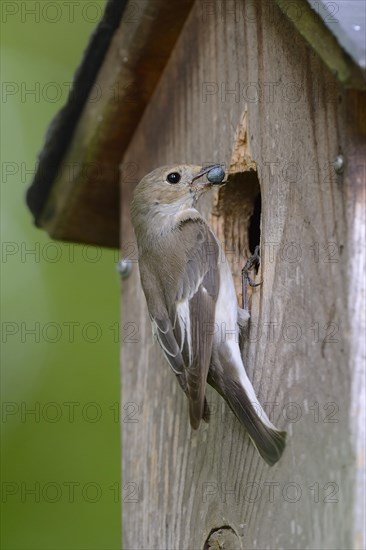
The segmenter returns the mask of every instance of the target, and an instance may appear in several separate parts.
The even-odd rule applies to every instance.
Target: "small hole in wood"
[[[241,550],[242,546],[240,540],[238,536],[233,529],[229,526],[221,526],[223,527],[216,528],[212,530],[206,540],[204,545],[203,550]]]

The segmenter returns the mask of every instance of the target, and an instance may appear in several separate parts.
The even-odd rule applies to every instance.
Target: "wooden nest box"
[[[366,117],[365,74],[365,3],[291,0],[184,1],[167,3],[162,0],[119,2],[110,0],[78,71],[69,101],[50,127],[37,172],[26,198],[37,225],[57,239],[121,248],[121,256],[132,260],[132,273],[122,284],[122,401],[123,473],[122,488],[124,549],[165,549],[364,548],[365,388],[365,149]],[[262,403],[267,406],[275,424],[288,431],[288,444],[283,458],[271,469],[257,455],[246,433],[214,390],[206,390],[212,411],[211,422],[193,433],[189,425],[186,399],[152,338],[146,305],[139,281],[136,247],[128,211],[132,190],[141,177],[160,165],[184,163],[203,165],[225,162],[230,181],[222,191],[201,206],[224,246],[240,291],[240,270],[253,247],[260,244],[262,286],[252,291],[250,335],[243,348],[248,373]]]

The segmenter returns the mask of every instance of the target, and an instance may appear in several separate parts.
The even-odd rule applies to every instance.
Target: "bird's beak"
[[[193,182],[209,172],[211,170],[214,168],[219,167],[222,165],[220,164],[215,164],[201,169],[192,179],[191,184],[193,184]],[[207,182],[203,185],[213,185],[209,182],[208,184]]]

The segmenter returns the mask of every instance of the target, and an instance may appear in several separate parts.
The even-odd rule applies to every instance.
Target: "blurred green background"
[[[2,400],[1,433],[1,479],[2,499],[1,548],[21,550],[111,549],[120,548],[120,441],[118,416],[119,402],[119,279],[115,269],[118,252],[79,245],[52,242],[44,232],[33,227],[31,216],[25,205],[25,191],[32,178],[38,153],[42,146],[45,131],[52,117],[65,102],[72,78],[89,38],[104,10],[105,0],[72,2],[14,1],[1,0],[1,70],[2,90],[1,113],[1,227],[2,237],[1,280],[2,310],[1,382]]]

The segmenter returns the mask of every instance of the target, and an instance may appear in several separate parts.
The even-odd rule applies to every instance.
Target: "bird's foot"
[[[245,311],[248,309],[247,298],[247,287],[248,283],[251,287],[256,287],[261,285],[263,281],[257,283],[250,277],[249,272],[254,266],[259,265],[260,261],[260,257],[259,252],[260,248],[258,244],[255,249],[253,254],[249,258],[244,266],[242,270],[242,307]]]

